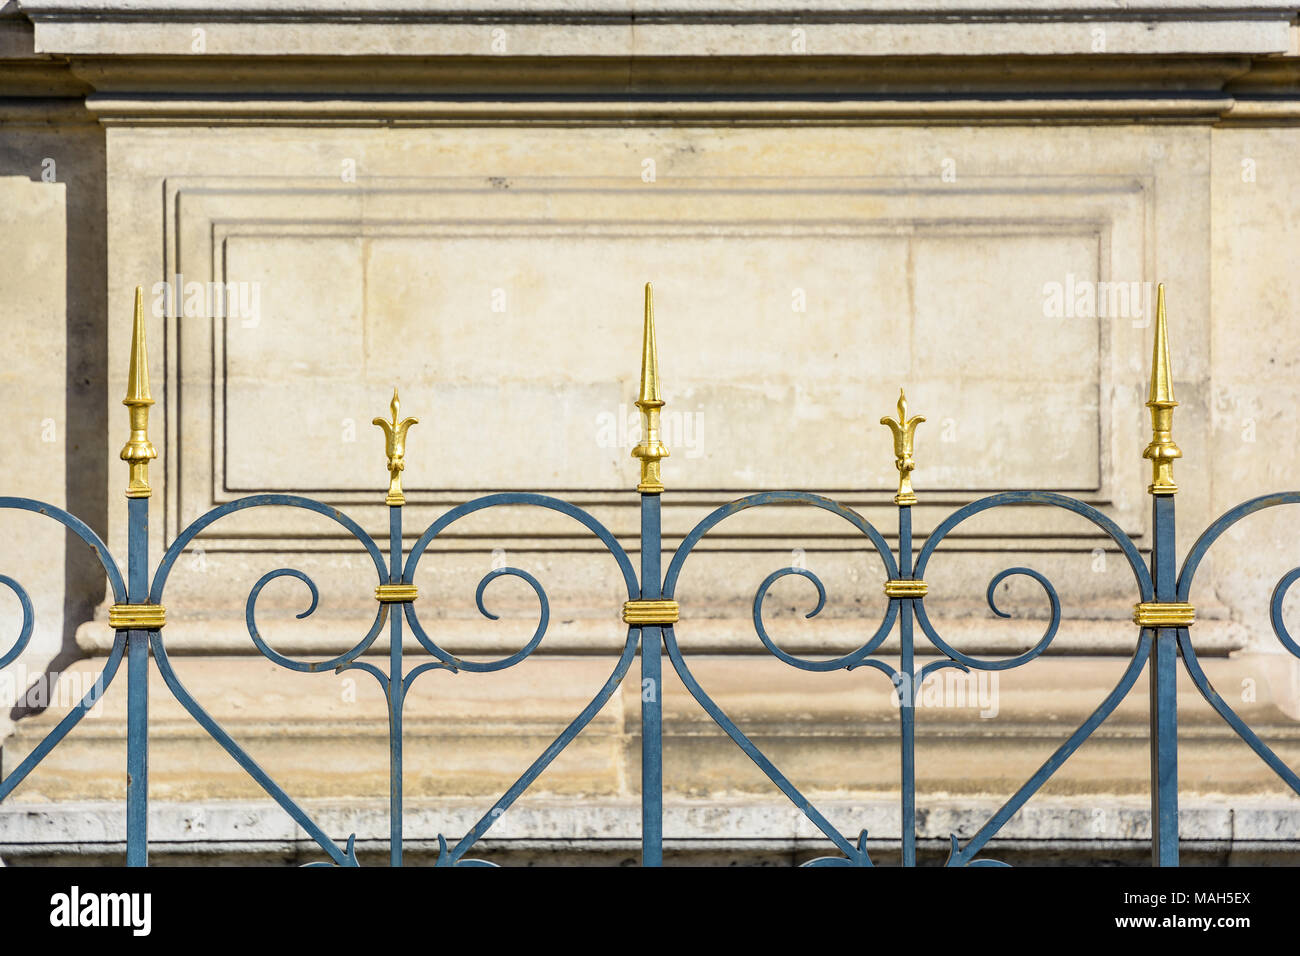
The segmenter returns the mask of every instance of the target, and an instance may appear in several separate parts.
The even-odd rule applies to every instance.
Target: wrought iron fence
[[[826,497],[796,491],[760,493],[741,498],[713,511],[685,536],[664,570],[661,566],[661,461],[670,454],[660,436],[661,394],[650,284],[646,285],[639,407],[644,431],[632,455],[640,461],[640,567],[636,567],[616,537],[587,511],[552,496],[515,492],[485,495],[455,507],[430,525],[405,555],[402,547],[406,436],[418,419],[402,418],[395,390],[389,419],[374,418],[387,440],[389,557],[355,520],[326,503],[290,494],[256,494],[215,507],[180,532],[149,575],[149,462],[158,455],[148,433],[150,405],[142,291],[137,288],[127,394],[131,431],[120,457],[129,464],[126,577],[104,543],[82,520],[54,505],[26,498],[0,497],[0,506],[52,517],[91,547],[102,565],[114,598],[108,617],[116,636],[99,677],[89,691],[18,766],[0,780],[0,801],[7,797],[89,712],[126,664],[128,733],[126,807],[128,866],[144,866],[148,858],[148,658],[179,703],[310,836],[335,865],[357,865],[353,835],[340,847],[202,707],[179,680],[164,642],[164,590],[177,559],[202,531],[232,512],[271,506],[298,508],[331,518],[359,541],[375,564],[378,610],[369,632],[347,652],[320,663],[292,659],[273,650],[260,636],[254,615],[258,595],[271,580],[288,575],[305,583],[317,608],[317,585],[299,569],[276,569],[259,578],[246,601],[246,627],[257,650],[281,667],[300,672],[365,671],[378,681],[387,699],[390,755],[390,862],[401,865],[403,837],[403,709],[415,679],[432,670],[463,673],[500,671],[520,664],[537,649],[548,629],[549,601],[539,580],[519,567],[496,567],[479,581],[475,601],[484,617],[495,618],[483,603],[485,588],[500,576],[514,576],[532,588],[539,604],[539,620],[532,638],[516,653],[488,662],[463,660],[439,645],[420,624],[414,578],[420,559],[438,536],[463,517],[497,506],[529,505],[567,515],[592,533],[616,560],[626,586],[626,639],[614,669],[593,699],[453,847],[440,836],[437,866],[493,865],[467,857],[469,851],[606,704],[640,656],[642,863],[657,867],[663,859],[662,654],[701,707],[842,855],[819,858],[806,865],[869,866],[865,829],[854,839],[833,826],[709,695],[693,674],[674,635],[680,612],[675,592],[686,560],[710,530],[737,513],[767,505],[805,505],[835,514],[859,531],[879,556],[886,574],[884,617],[870,638],[853,652],[825,661],[785,653],[769,636],[763,620],[763,598],[780,577],[802,575],[817,588],[816,616],[827,599],[822,581],[805,567],[774,570],[760,585],[752,602],[755,632],[769,653],[792,667],[815,672],[874,668],[890,680],[898,694],[903,865],[916,864],[915,705],[925,678],[941,669],[1000,671],[1021,666],[1043,654],[1059,630],[1062,605],[1047,577],[1028,567],[1009,567],[993,577],[985,595],[992,612],[1005,617],[993,598],[997,585],[1012,575],[1028,576],[1041,586],[1050,604],[1049,624],[1034,647],[1016,656],[990,661],[952,648],[927,617],[925,569],[947,535],[972,516],[1005,505],[1038,505],[1071,511],[1095,524],[1122,552],[1134,576],[1136,643],[1120,680],[1092,713],[964,845],[953,834],[947,865],[1002,865],[977,855],[1128,695],[1146,668],[1150,683],[1152,863],[1167,867],[1179,861],[1176,671],[1179,656],[1203,697],[1270,768],[1300,795],[1300,779],[1215,691],[1198,660],[1190,629],[1195,618],[1190,589],[1207,550],[1238,520],[1267,508],[1300,501],[1300,491],[1257,497],[1226,512],[1197,539],[1178,570],[1175,561],[1175,461],[1182,453],[1172,438],[1173,392],[1163,285],[1159,286],[1149,396],[1153,435],[1143,454],[1152,464],[1153,541],[1148,566],[1135,542],[1097,508],[1064,494],[1018,490],[984,497],[953,512],[913,551],[913,438],[922,416],[910,416],[901,389],[895,418],[880,419],[892,432],[898,487],[898,551],[892,552],[880,531],[855,511]],[[19,638],[0,658],[0,670],[15,661],[29,643],[35,622],[31,598],[16,579],[0,574],[21,605]],[[1282,603],[1300,568],[1278,581],[1269,606],[1272,629],[1287,651],[1300,658],[1300,647],[1282,622]],[[387,669],[361,659],[387,624],[391,635]],[[407,670],[402,641],[404,623],[430,658]],[[917,627],[943,656],[916,669]],[[897,668],[874,655],[897,626],[900,643]]]

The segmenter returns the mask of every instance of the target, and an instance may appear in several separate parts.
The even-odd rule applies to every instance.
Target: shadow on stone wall
[[[66,191],[66,256],[65,463],[66,508],[104,538],[107,533],[107,452],[108,416],[106,294],[107,287],[105,141],[103,128],[84,117],[76,122],[48,124],[36,119],[6,123],[0,136],[0,176],[23,176],[42,183],[47,158],[54,160],[53,175]],[[103,569],[86,545],[68,531],[64,562],[65,585],[61,645],[37,686],[51,687],[67,665],[83,656],[74,638],[79,625],[91,619],[107,593]],[[47,704],[43,696],[29,692],[9,713],[15,721],[42,712]],[[66,112],[69,107],[58,104],[51,112]]]

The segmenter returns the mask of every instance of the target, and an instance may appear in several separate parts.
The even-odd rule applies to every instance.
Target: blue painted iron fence
[[[284,575],[301,580],[311,591],[310,615],[317,605],[317,585],[302,571],[282,567],[258,580],[245,603],[248,633],[261,654],[286,669],[303,672],[365,671],[385,689],[389,720],[391,864],[402,864],[403,713],[405,697],[419,676],[434,669],[454,673],[499,671],[522,663],[538,647],[548,628],[549,602],[540,581],[519,567],[495,567],[477,585],[476,604],[485,618],[484,592],[497,577],[515,576],[533,588],[541,611],[534,635],[519,652],[488,662],[466,661],[442,648],[422,627],[415,607],[417,566],[429,546],[456,521],[487,508],[526,505],[564,514],[594,534],[617,562],[625,584],[627,636],[615,668],[594,698],[453,847],[441,838],[437,866],[492,865],[466,856],[476,843],[604,706],[631,670],[639,650],[641,691],[642,863],[657,867],[663,859],[663,812],[661,679],[664,653],[690,694],[733,741],[821,832],[837,853],[806,865],[869,866],[865,830],[853,838],[834,827],[710,697],[692,673],[675,637],[677,584],[694,547],[715,527],[738,512],[770,505],[803,505],[833,513],[861,533],[879,557],[886,574],[887,608],[873,635],[858,650],[831,660],[811,660],[788,654],[772,641],[763,622],[763,600],[774,581],[791,574],[807,578],[819,593],[812,617],[825,605],[825,588],[814,572],[795,566],[774,571],[762,582],[752,602],[755,633],[770,653],[792,667],[816,672],[873,667],[892,682],[900,699],[902,864],[916,864],[915,703],[924,679],[939,669],[999,671],[1018,667],[1044,654],[1061,621],[1060,601],[1050,580],[1029,567],[1011,567],[994,576],[985,595],[992,612],[1006,618],[993,597],[998,584],[1012,575],[1028,576],[1041,586],[1050,603],[1050,621],[1036,645],[1018,656],[993,660],[972,657],[951,647],[927,617],[925,571],[947,534],[977,514],[1005,505],[1040,505],[1081,514],[1115,542],[1133,572],[1137,634],[1131,659],[1118,683],[1090,715],[964,845],[953,835],[947,865],[1000,865],[979,855],[991,839],[1121,703],[1146,668],[1150,685],[1152,863],[1168,867],[1179,862],[1176,672],[1179,656],[1201,694],[1243,740],[1299,795],[1300,777],[1246,725],[1209,683],[1190,637],[1192,580],[1209,548],[1239,520],[1270,507],[1300,502],[1300,491],[1259,497],[1229,510],[1198,538],[1178,570],[1175,561],[1175,459],[1182,455],[1171,436],[1173,400],[1163,285],[1159,290],[1149,397],[1153,436],[1143,455],[1152,461],[1153,546],[1148,561],[1115,522],[1087,503],[1055,492],[1017,491],[986,496],[950,514],[915,552],[912,537],[913,436],[921,417],[910,418],[901,392],[897,418],[880,420],[892,430],[899,477],[897,555],[878,529],[853,510],[827,498],[803,492],[768,492],[742,498],[715,510],[687,534],[664,570],[661,566],[661,460],[669,454],[659,435],[660,388],[650,288],[647,284],[639,406],[643,421],[643,438],[632,454],[640,460],[640,567],[636,567],[615,536],[588,512],[554,497],[528,493],[490,494],[455,507],[428,527],[404,556],[402,475],[407,431],[416,419],[401,419],[395,391],[389,420],[375,419],[386,435],[389,474],[389,558],[357,522],[330,505],[292,494],[258,494],[220,505],[181,530],[149,575],[149,462],[157,454],[148,436],[149,388],[141,290],[137,290],[128,391],[131,433],[121,456],[130,465],[126,578],[103,541],[81,520],[56,506],[25,498],[0,497],[0,507],[38,513],[58,521],[95,551],[114,596],[109,618],[116,636],[98,681],[29,755],[0,781],[0,801],[7,797],[83,718],[113,683],[125,659],[128,705],[127,792],[127,863],[143,867],[148,861],[148,673],[150,653],[163,681],[183,707],[314,840],[335,865],[357,865],[353,836],[340,847],[197,702],[178,678],[164,642],[164,590],[176,560],[203,530],[232,512],[272,506],[305,509],[337,522],[362,544],[375,565],[378,609],[368,633],[347,652],[322,662],[297,661],[273,650],[259,634],[254,613],[259,594],[269,582]],[[0,658],[0,670],[15,661],[29,643],[35,623],[31,598],[16,580],[0,573],[0,581],[17,596],[23,615],[18,639]],[[1300,647],[1282,623],[1282,600],[1300,574],[1298,567],[1278,581],[1269,607],[1273,631],[1290,654],[1300,657]],[[387,669],[360,659],[387,625],[391,636]],[[430,658],[407,670],[402,641],[404,622]],[[914,654],[917,629],[944,657],[917,669]],[[897,626],[901,646],[897,667],[873,656]]]

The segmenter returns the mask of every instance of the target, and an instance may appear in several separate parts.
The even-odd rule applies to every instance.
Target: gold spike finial
[[[658,364],[653,311],[653,295],[651,283],[647,282],[645,286],[643,349],[639,397],[637,403],[641,408],[652,404],[663,405],[660,389]]]
[[[137,287],[135,293],[132,339],[128,373],[127,391],[123,403],[129,408],[130,436],[119,457],[129,463],[129,482],[126,495],[131,498],[151,496],[148,472],[149,461],[157,457],[157,452],[148,435],[149,407],[154,404],[150,391],[142,287]]]
[[[384,431],[386,443],[387,467],[390,474],[390,485],[384,502],[390,506],[400,506],[405,504],[405,499],[401,484],[401,474],[405,468],[404,459],[406,434],[411,426],[418,423],[418,419],[411,417],[399,420],[400,404],[398,390],[395,386],[392,399],[390,403],[391,420],[386,420],[380,417],[373,418],[372,423]]]
[[[641,411],[642,423],[642,440],[630,453],[641,461],[641,475],[637,490],[643,494],[661,494],[664,489],[661,479],[660,460],[669,456],[669,451],[660,438],[660,410],[664,403],[661,396],[653,311],[653,295],[651,283],[645,284],[645,299],[642,362],[639,395],[635,403]]]
[[[887,417],[881,417],[880,423],[889,427],[893,435],[894,442],[895,464],[900,476],[898,490],[894,497],[895,504],[907,506],[915,504],[917,499],[909,478],[916,465],[913,456],[914,436],[917,425],[926,420],[923,416],[915,416],[909,419],[907,415],[907,402],[901,386],[897,406],[898,420]]]
[[[1147,491],[1153,495],[1172,495],[1179,491],[1173,477],[1173,462],[1183,454],[1171,436],[1173,410],[1178,404],[1174,399],[1165,304],[1165,292],[1163,283],[1158,285],[1152,365],[1147,405],[1152,419],[1152,439],[1143,453],[1143,457],[1152,460],[1153,480]]]

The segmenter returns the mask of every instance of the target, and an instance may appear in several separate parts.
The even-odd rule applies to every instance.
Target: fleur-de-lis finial
[[[927,420],[922,416],[907,417],[907,404],[902,387],[897,405],[898,420],[882,416],[880,423],[889,427],[893,435],[896,460],[895,464],[900,474],[899,488],[894,498],[896,504],[909,506],[916,503],[917,499],[911,484],[910,476],[915,467],[913,456],[914,433],[918,424]]]
[[[387,465],[390,475],[390,484],[385,500],[389,506],[400,506],[405,504],[405,499],[401,484],[401,474],[404,469],[405,440],[408,429],[419,421],[413,417],[408,417],[399,421],[400,402],[397,388],[395,388],[390,406],[391,412],[391,421],[376,416],[372,423],[384,431],[386,442]]]

